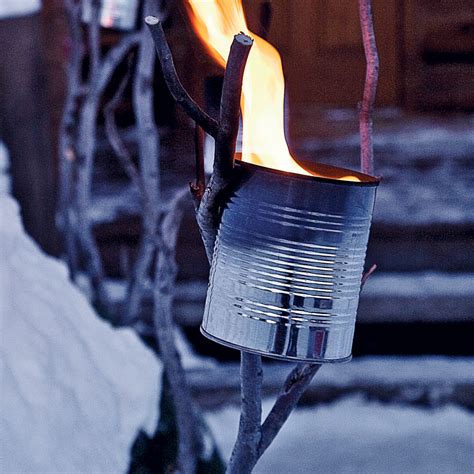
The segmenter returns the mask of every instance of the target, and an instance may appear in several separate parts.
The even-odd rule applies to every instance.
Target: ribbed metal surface
[[[236,182],[223,214],[214,253],[202,330],[210,338],[227,345],[276,357],[330,362],[350,358],[359,291],[377,183],[357,184],[332,180],[324,180],[280,173],[253,165],[239,164]]]

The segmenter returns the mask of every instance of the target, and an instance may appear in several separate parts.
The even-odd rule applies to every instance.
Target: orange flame
[[[244,75],[242,93],[242,114],[243,126],[242,149],[242,160],[248,162],[275,169],[306,175],[323,176],[318,173],[308,171],[299,165],[290,154],[284,133],[284,93],[285,85],[280,55],[274,47],[248,29],[241,0],[188,0],[191,21],[195,30],[215,60],[221,65],[225,67],[234,35],[240,31],[254,38],[254,44],[250,52]],[[345,176],[338,179],[360,181],[355,176]]]

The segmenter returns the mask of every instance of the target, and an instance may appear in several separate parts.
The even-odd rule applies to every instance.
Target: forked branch
[[[147,17],[146,22],[151,32],[162,67],[166,82],[175,100],[182,105],[187,114],[205,131],[216,139],[216,143],[213,173],[201,199],[202,185],[201,177],[197,181],[197,186],[191,186],[196,205],[197,219],[209,261],[211,261],[214,245],[221,216],[221,209],[231,179],[236,139],[239,124],[240,100],[244,68],[253,41],[242,33],[235,36],[227,64],[222,95],[219,122],[205,114],[186,92],[178,78],[169,47],[159,20],[154,17]],[[228,472],[246,473],[251,471],[260,457],[271,443],[297,404],[300,398],[321,366],[320,364],[300,364],[290,373],[278,398],[262,426],[261,423],[261,389],[262,373],[260,356],[242,352],[241,375],[242,397],[242,407],[238,438],[228,468]],[[378,69],[378,62],[370,9],[370,0],[359,0],[361,20],[368,66],[364,95],[360,110],[361,151],[362,170],[367,173],[373,172],[372,130],[371,115],[374,103]],[[198,163],[200,167],[202,149],[198,147]]]

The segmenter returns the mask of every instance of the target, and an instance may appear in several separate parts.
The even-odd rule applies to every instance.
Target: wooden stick
[[[187,114],[205,130],[209,135],[217,137],[218,127],[217,121],[204,112],[188,93],[180,81],[175,68],[171,51],[167,42],[160,20],[154,16],[146,16],[145,22],[150,30],[161,65],[165,81],[171,94],[177,103],[181,105]]]
[[[362,172],[373,175],[374,171],[373,140],[372,132],[373,126],[373,121],[372,117],[375,101],[378,78],[379,62],[376,44],[372,17],[371,4],[371,0],[359,0],[359,11],[363,42],[367,66],[363,96],[359,112],[359,119],[361,151],[361,168]]]
[[[233,167],[236,140],[239,126],[240,108],[240,100],[244,70],[248,56],[254,40],[242,33],[235,36],[229,53],[223,87],[221,102],[219,127],[216,139],[213,172],[200,204],[196,217],[209,261],[211,261],[218,228],[220,221],[220,210],[225,198],[225,192],[229,185]]]
[[[262,414],[261,399],[261,391],[263,374],[260,356],[241,351],[241,413],[238,434],[228,466],[227,472],[233,474],[250,473],[255,465],[259,458],[259,448],[261,441],[261,418]]]

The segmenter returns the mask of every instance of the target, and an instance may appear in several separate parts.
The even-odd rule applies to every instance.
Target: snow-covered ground
[[[1,351],[0,374],[1,381],[0,402],[0,473],[118,473],[127,471],[130,458],[130,449],[140,429],[152,434],[157,426],[162,368],[161,363],[130,329],[114,329],[96,315],[84,296],[69,280],[66,266],[60,261],[45,255],[22,228],[17,202],[5,193],[6,183],[1,183],[3,188],[0,192],[0,341]],[[5,168],[5,159],[1,158],[0,163]]]
[[[449,406],[432,410],[370,402],[358,397],[351,397],[329,405],[300,409],[293,413],[280,433],[256,467],[255,474],[321,473],[328,474],[463,474],[472,473],[474,468],[473,415],[459,407]],[[220,411],[207,413],[206,418],[225,457],[229,457],[237,432],[239,411],[237,407],[228,407]],[[268,400],[264,405],[264,410],[268,411],[272,403]]]

